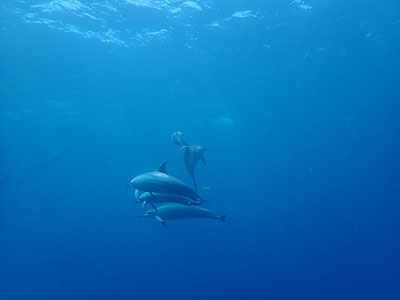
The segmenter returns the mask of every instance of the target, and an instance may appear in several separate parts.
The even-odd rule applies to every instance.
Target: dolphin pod
[[[202,218],[215,219],[225,221],[226,215],[219,215],[207,209],[199,206],[204,202],[197,192],[198,188],[194,174],[195,167],[200,159],[205,166],[206,163],[203,155],[206,149],[195,145],[189,145],[185,142],[182,132],[177,131],[172,134],[172,142],[185,151],[184,158],[184,163],[187,170],[192,178],[194,185],[194,189],[189,186],[182,181],[166,172],[166,162],[163,162],[157,170],[141,174],[136,176],[131,180],[130,185],[135,188],[135,192],[136,202],[141,203],[143,208],[147,204],[151,205],[153,209],[148,211],[139,218],[151,218],[160,222],[164,227],[169,228],[165,220],[181,219]]]

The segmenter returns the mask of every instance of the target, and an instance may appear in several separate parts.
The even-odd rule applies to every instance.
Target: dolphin
[[[175,219],[198,218],[207,218],[220,220],[224,222],[227,216],[225,215],[220,216],[209,210],[198,206],[187,205],[178,203],[170,203],[158,207],[157,210],[153,209],[146,212],[144,216],[139,216],[139,218],[152,218],[160,222],[164,227],[169,228],[165,221],[168,220]]]
[[[203,189],[207,189],[209,188],[202,187],[198,187],[197,184],[194,174],[196,166],[200,159],[202,161],[205,166],[206,162],[204,157],[204,153],[207,149],[200,146],[195,145],[191,145],[189,146],[182,146],[181,150],[185,149],[184,158],[184,163],[186,167],[187,170],[192,178],[194,184],[195,190]]]
[[[172,194],[181,196],[189,198],[197,202],[201,201],[200,197],[195,190],[190,187],[175,177],[167,174],[166,171],[166,166],[167,162],[163,162],[159,168],[155,171],[144,173],[135,177],[131,181],[131,185],[136,189],[144,192],[166,194]]]
[[[143,207],[147,204],[146,203],[150,204],[154,207],[153,208],[157,210],[157,208],[155,208],[154,204],[169,203],[179,203],[189,205],[199,205],[199,203],[198,202],[194,202],[182,196],[170,194],[165,194],[153,193],[145,192],[139,196],[138,201],[142,203],[142,207]]]
[[[178,146],[183,147],[189,145],[184,141],[183,137],[183,133],[179,131],[177,131],[172,134],[172,142]]]

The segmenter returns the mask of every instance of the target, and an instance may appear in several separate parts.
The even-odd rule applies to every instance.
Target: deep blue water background
[[[250,23],[227,33],[203,32],[193,48],[185,47],[178,32],[169,40],[140,47],[120,47],[22,22],[0,32],[0,98],[1,128],[0,244],[0,299],[400,299],[400,179],[399,132],[400,68],[400,4],[396,1],[347,1],[341,4],[331,0],[305,14],[282,13],[289,3],[252,1],[252,7],[281,8],[281,19],[290,23],[277,34],[271,33],[272,48],[259,47],[266,28]],[[207,167],[197,167],[198,182],[213,189],[200,192],[210,209],[228,216],[226,223],[209,220],[171,221],[169,231],[153,220],[135,218],[144,212],[133,200],[133,190],[124,186],[137,174],[155,169],[164,159],[168,161],[168,172],[191,184],[182,162],[182,155],[169,139],[174,130],[181,130],[189,142],[207,147]],[[224,4],[240,8],[243,2]],[[326,48],[305,54],[323,44]],[[222,117],[232,119],[233,123],[219,121]],[[363,38],[371,30],[376,36]]]

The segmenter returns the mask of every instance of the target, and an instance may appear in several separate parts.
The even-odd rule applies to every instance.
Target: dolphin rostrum
[[[179,131],[177,131],[172,134],[172,139],[173,143],[181,147],[189,145],[184,141],[183,137],[183,133]]]
[[[131,181],[131,185],[136,189],[144,192],[166,194],[172,194],[187,197],[199,203],[201,200],[200,196],[190,187],[175,177],[170,175],[166,174],[166,166],[167,162],[163,162],[159,168],[155,171],[144,173],[135,177]]]
[[[182,196],[171,194],[165,194],[153,193],[145,192],[138,197],[138,202],[142,202],[142,207],[146,205],[147,203],[153,206],[154,209],[154,204],[169,203],[179,203],[189,205],[199,205],[199,203],[198,202],[194,202]]]
[[[191,145],[189,146],[183,146],[181,149],[185,151],[184,156],[184,163],[186,167],[187,170],[192,178],[194,184],[195,190],[203,189],[207,189],[209,188],[202,187],[198,187],[197,184],[194,174],[196,166],[200,159],[202,161],[205,166],[206,162],[204,157],[204,153],[207,149],[200,146],[195,145]]]
[[[227,215],[220,216],[209,210],[198,206],[187,205],[178,203],[170,203],[158,207],[157,210],[150,210],[146,212],[144,216],[138,216],[141,218],[153,218],[158,221],[164,226],[168,228],[168,227],[165,221],[168,220],[175,219],[198,218],[207,218],[220,220],[225,221]]]

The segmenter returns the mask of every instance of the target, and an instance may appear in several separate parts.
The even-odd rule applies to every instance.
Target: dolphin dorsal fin
[[[162,173],[166,173],[166,166],[167,162],[163,162],[157,170],[157,171]]]

